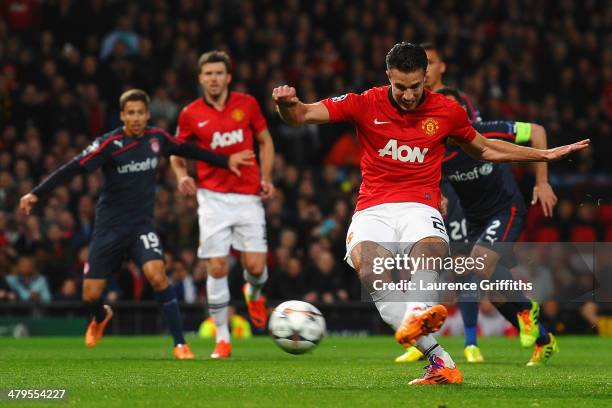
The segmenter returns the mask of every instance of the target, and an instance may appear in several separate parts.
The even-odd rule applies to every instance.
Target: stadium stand
[[[469,8],[459,2],[349,1],[288,1],[279,9],[275,1],[159,0],[142,4],[136,1],[36,1],[4,0],[0,6],[0,302],[14,302],[16,290],[9,284],[24,256],[33,258],[37,276],[47,280],[52,299],[78,299],[82,270],[93,225],[94,204],[101,185],[100,173],[77,177],[68,185],[60,188],[29,218],[16,211],[19,197],[60,164],[73,157],[104,130],[118,126],[117,99],[129,87],[140,87],[152,94],[152,123],[173,132],[180,109],[199,94],[196,73],[199,54],[214,47],[227,50],[236,61],[232,89],[248,91],[260,101],[278,149],[274,172],[278,196],[267,204],[271,296],[283,293],[312,302],[334,303],[360,300],[359,284],[352,270],[343,262],[344,240],[360,181],[351,130],[341,126],[292,128],[279,122],[269,96],[273,86],[285,82],[296,86],[305,102],[385,83],[383,53],[399,40],[440,42],[449,65],[445,80],[476,98],[485,119],[519,119],[544,125],[553,146],[591,137],[592,147],[572,158],[551,165],[551,181],[560,198],[553,220],[544,218],[539,207],[531,207],[524,241],[612,242],[611,170],[612,58],[609,27],[610,12],[603,9],[605,2],[507,0],[495,2],[472,2]],[[195,293],[182,292],[184,301],[205,301],[206,270],[194,255],[197,239],[196,203],[179,195],[169,164],[163,161],[155,213],[167,256],[168,273]],[[111,278],[107,296],[112,301],[151,300],[153,294],[133,265],[127,264]],[[519,170],[521,188],[528,199],[533,182],[530,172]],[[241,273],[232,272],[231,292],[240,294]],[[572,280],[558,282],[561,288],[573,286]]]

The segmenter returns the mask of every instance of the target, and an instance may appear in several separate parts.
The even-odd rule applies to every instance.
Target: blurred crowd
[[[537,1],[517,0],[425,1],[323,0],[278,2],[271,0],[157,0],[147,1],[5,0],[0,3],[0,299],[78,300],[83,267],[94,222],[95,202],[101,186],[100,173],[78,176],[37,207],[35,216],[27,217],[17,211],[18,198],[53,170],[85,148],[94,137],[119,125],[118,96],[127,88],[138,87],[150,92],[152,123],[173,133],[180,108],[200,94],[197,78],[197,59],[202,52],[215,48],[227,50],[234,60],[232,89],[252,93],[261,104],[278,152],[274,172],[278,196],[266,203],[271,277],[267,290],[270,298],[300,298],[313,302],[334,302],[360,299],[359,282],[344,261],[344,239],[360,183],[359,154],[351,128],[342,126],[292,128],[279,122],[270,99],[271,88],[284,82],[295,86],[305,103],[386,83],[384,54],[398,40],[437,42],[448,65],[445,81],[475,97],[485,119],[513,119],[543,124],[552,146],[591,137],[593,146],[568,160],[551,165],[551,180],[561,199],[552,221],[533,207],[524,239],[531,241],[612,241],[612,210],[609,204],[611,157],[612,67],[612,10],[607,1]],[[168,262],[168,270],[184,302],[204,301],[206,273],[203,263],[194,256],[198,238],[195,200],[179,195],[167,161],[162,163],[155,211]],[[153,298],[136,267],[129,263],[111,277],[107,296],[111,300]],[[524,166],[515,170],[527,198],[534,178]],[[238,294],[242,274],[234,261],[232,290]]]

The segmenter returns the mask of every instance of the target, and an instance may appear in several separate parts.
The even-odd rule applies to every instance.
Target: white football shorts
[[[357,244],[363,241],[373,241],[390,251],[393,255],[398,254],[408,253],[412,245],[424,238],[431,237],[440,237],[448,243],[448,238],[442,217],[439,211],[430,206],[424,204],[403,202],[401,203],[388,203],[376,205],[354,213],[347,233],[346,244],[346,254],[345,259],[350,266],[354,267],[350,256],[353,249]]]
[[[229,255],[230,246],[242,252],[255,252],[266,253],[267,248],[265,212],[260,196],[232,193],[220,193],[205,189],[198,189],[197,196],[200,240],[198,251],[198,258],[220,257]]]

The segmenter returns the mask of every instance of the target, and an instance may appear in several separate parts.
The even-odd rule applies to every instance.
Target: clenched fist
[[[296,89],[287,85],[282,85],[284,86],[277,87],[273,89],[272,94],[273,101],[280,106],[291,106],[296,104],[299,102],[299,98],[297,96]]]

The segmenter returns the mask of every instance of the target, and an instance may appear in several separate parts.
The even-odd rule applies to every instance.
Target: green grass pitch
[[[211,341],[192,338],[190,344],[199,358],[195,361],[172,361],[169,337],[107,337],[94,349],[85,349],[80,338],[56,338],[0,339],[0,388],[66,388],[69,394],[67,403],[10,403],[5,406],[32,406],[151,407],[390,407],[394,406],[417,407],[579,407],[612,406],[612,339],[596,337],[559,337],[561,352],[553,357],[548,367],[524,368],[532,350],[520,348],[517,339],[494,338],[481,340],[480,344],[487,361],[480,365],[466,365],[462,353],[462,338],[442,338],[441,342],[453,355],[464,374],[464,384],[457,386],[409,386],[407,381],[422,375],[424,362],[406,365],[395,364],[392,359],[403,350],[389,337],[348,338],[334,337],[325,339],[313,353],[299,356],[289,355],[277,348],[268,336],[234,342],[234,358],[224,361],[215,361],[208,358],[213,345]]]

